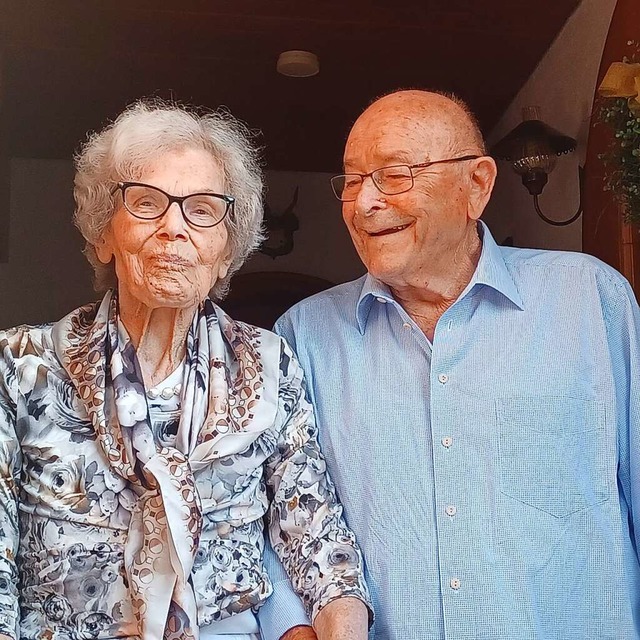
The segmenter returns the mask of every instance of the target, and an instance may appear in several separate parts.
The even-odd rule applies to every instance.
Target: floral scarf
[[[181,397],[182,413],[174,447],[160,446],[153,438],[142,374],[132,342],[119,340],[117,295],[107,294],[96,312],[94,306],[82,307],[68,317],[56,330],[65,347],[62,362],[77,389],[95,428],[99,443],[114,472],[130,483],[139,498],[130,526],[125,552],[125,563],[132,604],[144,640],[198,639],[197,606],[190,576],[202,527],[202,514],[192,474],[216,458],[240,452],[271,426],[269,419],[255,409],[264,391],[263,373],[254,335],[246,336],[254,329],[234,322],[206,298],[195,315],[187,337],[185,368]]]

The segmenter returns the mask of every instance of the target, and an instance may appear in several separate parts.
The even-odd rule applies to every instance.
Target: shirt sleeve
[[[284,633],[293,627],[311,624],[300,599],[293,590],[290,580],[278,558],[267,540],[265,543],[264,564],[273,585],[273,592],[257,612],[263,640],[279,640]]]
[[[293,325],[292,316],[296,309],[289,309],[286,313],[279,318],[274,325],[273,331],[284,339],[286,344],[291,347],[294,353],[299,353],[296,342],[296,334]],[[308,370],[306,374],[310,374]]]
[[[18,576],[16,564],[19,537],[18,514],[18,493],[21,463],[20,449],[15,429],[16,419],[16,405],[10,390],[15,384],[15,370],[7,340],[0,333],[0,633],[15,638],[19,638]]]
[[[603,306],[609,347],[611,372],[615,387],[616,399],[616,413],[615,418],[617,423],[619,455],[618,475],[622,494],[628,508],[636,552],[640,547],[640,309],[629,284],[620,278],[610,282]]]
[[[269,533],[271,542],[305,607],[310,619],[314,620],[319,611],[336,598],[350,596],[362,600],[369,609],[371,621],[372,613],[368,591],[363,576],[363,559],[352,532],[346,525],[334,487],[327,473],[325,461],[319,448],[313,411],[305,392],[302,370],[289,346],[282,340],[277,424],[281,425],[276,451],[268,461],[266,472],[270,500],[269,517]]]

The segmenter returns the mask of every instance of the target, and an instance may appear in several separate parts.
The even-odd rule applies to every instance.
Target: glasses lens
[[[380,190],[387,195],[392,195],[401,193],[410,190],[413,185],[413,180],[410,167],[403,165],[384,167],[379,169],[372,174],[372,178]]]
[[[158,217],[164,213],[168,206],[169,201],[165,194],[152,187],[148,186],[131,185],[124,188],[124,202],[127,209],[134,215],[140,218],[152,219]]]
[[[333,190],[337,198],[343,201],[350,201],[355,200],[362,184],[362,176],[355,174],[348,174],[344,175],[339,175],[332,178],[331,183]]]
[[[224,217],[228,206],[225,200],[217,196],[205,194],[196,194],[186,198],[183,203],[183,208],[184,214],[188,221],[197,226],[207,227],[217,225]]]

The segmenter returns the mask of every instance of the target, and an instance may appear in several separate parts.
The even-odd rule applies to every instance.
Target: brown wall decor
[[[287,255],[293,250],[294,244],[294,232],[299,229],[299,221],[295,213],[295,208],[298,201],[299,187],[296,187],[290,204],[282,211],[274,211],[265,201],[264,208],[264,225],[266,237],[259,250],[262,253],[269,256],[274,259],[279,256]]]

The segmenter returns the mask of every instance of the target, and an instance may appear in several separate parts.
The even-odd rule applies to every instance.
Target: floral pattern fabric
[[[188,335],[180,419],[173,447],[157,439],[151,429],[144,385],[132,345],[118,338],[117,301],[109,293],[101,303],[81,308],[54,325],[20,327],[0,333],[0,632],[16,638],[59,640],[101,638],[197,638],[199,627],[248,609],[255,609],[270,595],[272,587],[262,563],[264,519],[267,515],[270,539],[312,618],[333,598],[349,595],[369,602],[362,576],[362,557],[346,525],[318,448],[312,411],[305,394],[301,371],[286,343],[272,333],[233,321],[208,299],[201,305]]]

